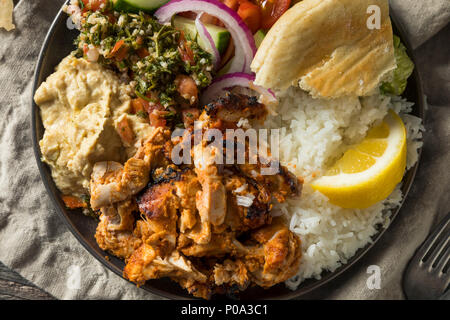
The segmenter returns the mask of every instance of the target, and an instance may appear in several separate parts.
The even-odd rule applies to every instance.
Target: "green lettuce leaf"
[[[397,67],[393,73],[393,77],[391,81],[382,83],[380,90],[384,94],[388,94],[401,95],[404,91],[407,85],[407,81],[408,77],[412,74],[414,67],[412,60],[408,56],[406,52],[406,48],[401,42],[399,36],[393,35],[394,49],[394,53],[397,65]]]

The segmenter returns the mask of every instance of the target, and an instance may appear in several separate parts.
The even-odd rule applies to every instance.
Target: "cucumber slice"
[[[265,31],[261,29],[254,34],[255,43],[257,48],[259,48],[262,42],[266,35],[266,31]]]
[[[209,24],[205,24],[206,29],[208,30],[220,54],[223,54],[226,50],[228,46],[230,39],[230,33],[224,28],[215,25]],[[205,48],[203,41],[200,37],[197,37],[197,31],[194,20],[189,19],[179,16],[175,16],[173,19],[173,26],[178,29],[183,31],[187,34],[193,39],[197,39],[198,43],[201,48]]]
[[[151,13],[169,1],[170,0],[113,0],[113,7],[115,11],[136,12],[143,11]]]

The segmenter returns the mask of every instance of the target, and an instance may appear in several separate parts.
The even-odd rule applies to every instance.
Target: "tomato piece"
[[[178,50],[181,56],[181,59],[185,62],[189,62],[187,63],[193,64],[195,63],[194,56],[194,54],[192,50],[186,40],[184,34],[184,32],[181,32],[180,35],[179,45]]]
[[[107,0],[82,0],[83,3],[85,8],[84,7],[84,11],[89,11],[87,10],[95,11],[99,10],[102,5],[105,4]]]
[[[127,57],[128,53],[128,48],[125,44],[125,40],[121,39],[115,45],[111,51],[109,57],[114,57],[116,61],[121,61],[125,59]]]
[[[140,36],[137,36],[136,38],[136,42],[138,45],[142,45],[144,42],[144,38]]]
[[[136,99],[131,100],[131,112],[132,114],[136,114],[139,112],[146,112],[145,104],[145,100],[144,100],[140,98],[136,98]]]
[[[139,49],[136,52],[138,56],[142,59],[148,56],[149,55],[149,51],[145,48],[144,47]]]
[[[180,95],[180,96],[189,101],[190,105],[196,102],[198,98],[198,89],[196,84],[194,80],[190,77],[189,76],[180,74],[176,76],[176,78],[174,82],[177,88],[177,90]]]
[[[222,0],[222,4],[223,3],[231,9],[235,11],[237,11],[239,6],[239,1],[237,0]]]
[[[70,209],[85,208],[87,207],[87,203],[85,202],[81,199],[79,197],[67,195],[65,195],[61,197],[63,198],[62,199],[66,206],[66,207]]]
[[[133,141],[134,141],[135,135],[132,129],[131,128],[130,124],[126,115],[122,118],[122,120],[118,122],[117,127],[117,131],[119,135],[124,142],[129,145],[132,145]]]
[[[149,116],[150,121],[150,125],[154,127],[162,127],[166,126],[166,120],[161,117],[160,112],[159,112],[156,110],[154,110]]]
[[[107,16],[109,21],[111,24],[115,24],[116,22],[116,18],[113,13],[107,13],[106,16]]]
[[[86,56],[89,50],[89,48],[87,44],[85,43],[83,46],[83,52],[84,56]]]
[[[262,17],[261,9],[259,6],[252,3],[248,1],[242,1],[240,4],[237,12],[238,14],[253,33],[257,33],[255,32],[260,29]]]
[[[261,27],[266,30],[270,29],[281,16],[289,9],[292,0],[257,0],[262,10],[262,22]]]
[[[114,56],[120,49],[125,43],[123,39],[120,39],[122,40],[117,41],[110,53],[110,56]]]

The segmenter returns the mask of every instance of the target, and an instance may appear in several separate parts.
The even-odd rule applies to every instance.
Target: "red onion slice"
[[[253,35],[242,19],[238,15],[236,12],[217,0],[172,0],[157,10],[155,16],[160,23],[169,23],[173,15],[178,13],[187,11],[204,12],[221,20],[230,33],[235,45],[235,55],[229,72],[242,72],[251,73],[250,65],[256,52],[256,47]]]
[[[218,98],[227,92],[229,88],[236,87],[236,86],[248,88],[260,94],[264,98],[260,100],[264,100],[268,102],[275,102],[277,101],[274,93],[270,89],[266,89],[260,86],[255,85],[253,82],[255,79],[255,75],[251,75],[244,73],[238,72],[224,75],[214,79],[210,86],[206,89],[202,96],[200,101],[203,106]]]
[[[220,54],[213,40],[211,35],[205,26],[200,19],[203,13],[199,13],[201,14],[198,14],[195,20],[195,25],[198,33],[207,47],[206,50],[208,52],[212,55],[212,61],[217,71],[218,67],[219,69],[221,57],[220,59]]]

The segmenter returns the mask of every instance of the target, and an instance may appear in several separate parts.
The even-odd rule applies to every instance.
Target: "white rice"
[[[406,126],[408,142],[407,167],[412,167],[416,163],[421,142],[423,127],[420,119],[408,114],[413,104],[406,101],[401,98],[379,95],[363,98],[344,98],[332,100],[314,99],[298,88],[290,88],[280,96],[280,103],[277,116],[270,117],[263,126],[267,128],[281,128],[280,139],[280,161],[293,172],[305,178],[301,199],[287,201],[282,204],[277,204],[274,211],[275,215],[284,215],[290,222],[290,229],[301,237],[303,255],[297,275],[285,282],[289,288],[294,289],[304,280],[308,278],[320,279],[321,273],[326,270],[333,271],[346,262],[361,248],[371,241],[371,237],[381,228],[389,225],[389,211],[399,205],[402,199],[402,195],[399,185],[387,199],[365,210],[346,209],[330,204],[325,196],[312,190],[308,184],[314,175],[319,175],[351,145],[363,139],[370,127],[383,119],[390,108],[400,114]]]

